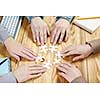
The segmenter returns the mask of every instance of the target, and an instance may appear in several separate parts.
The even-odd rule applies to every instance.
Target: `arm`
[[[62,18],[65,19],[71,23],[73,21],[74,17],[75,16],[60,16],[56,17],[58,21],[61,17]]]
[[[0,39],[3,43],[8,37],[10,37],[6,29],[1,25],[0,26]]]
[[[100,39],[96,39],[98,40],[89,41],[91,42],[86,42],[87,45],[88,43],[93,50],[93,54],[94,53],[100,52]]]
[[[29,63],[24,65],[18,66],[16,70],[13,72],[11,72],[0,77],[0,83],[20,83],[24,82],[28,80],[37,78],[43,74],[47,69],[44,67],[40,65],[35,64],[31,62]]]
[[[24,47],[21,43],[19,43],[15,40],[11,37],[13,36],[10,36],[6,28],[2,25],[0,25],[0,39],[2,42],[2,44],[3,42],[6,47],[11,56],[12,56],[18,60],[19,61],[21,56],[22,57],[23,57],[29,60],[34,60],[35,59],[35,55],[33,51],[28,48],[27,49],[25,45]]]

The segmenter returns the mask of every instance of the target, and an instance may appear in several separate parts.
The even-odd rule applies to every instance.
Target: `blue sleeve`
[[[69,21],[69,22],[73,22],[72,21],[74,18],[74,16],[58,16],[56,17],[58,21],[60,18],[63,18]]]
[[[5,26],[0,25],[0,38],[1,42],[4,42],[9,36],[8,31],[3,27]]]
[[[12,72],[9,73],[4,75],[0,77],[0,83],[17,83],[16,79]]]
[[[36,16],[26,16],[30,23],[32,19],[33,18],[38,17]],[[43,20],[43,16],[38,16],[41,17]]]

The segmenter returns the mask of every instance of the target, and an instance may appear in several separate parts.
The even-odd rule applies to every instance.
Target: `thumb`
[[[18,55],[14,54],[12,54],[13,57],[19,61],[20,61],[20,57]]]
[[[83,59],[85,57],[83,55],[79,55],[81,56],[74,57],[72,61],[77,61]]]

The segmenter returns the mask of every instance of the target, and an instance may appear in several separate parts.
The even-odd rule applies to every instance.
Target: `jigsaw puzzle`
[[[50,45],[49,47],[46,45],[42,46],[39,47],[40,53],[47,53],[48,51],[51,52],[47,55],[47,59],[46,59],[42,56],[38,56],[36,60],[37,64],[38,62],[42,62],[42,65],[48,69],[50,69],[50,66],[51,68],[53,64],[57,64],[61,61],[62,57],[61,52],[60,54],[60,50],[59,52],[57,46]],[[54,59],[52,62],[50,59],[50,54],[53,54],[54,58]]]

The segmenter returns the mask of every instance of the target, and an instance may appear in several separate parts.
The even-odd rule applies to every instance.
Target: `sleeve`
[[[67,20],[71,23],[73,20],[75,16],[58,16],[56,17],[58,21],[60,18],[63,18]]]
[[[36,16],[26,16],[30,23],[32,19],[33,18],[38,17]],[[38,16],[41,17],[43,20],[43,16]]]
[[[0,38],[1,42],[4,42],[9,36],[9,35],[6,29],[1,25],[0,26]]]
[[[88,44],[92,47],[93,51],[93,53],[95,53],[100,52],[100,39],[96,39],[98,40],[89,41],[91,42],[86,42],[86,44]]]
[[[73,80],[71,83],[87,83],[85,79],[81,76],[82,77],[79,77]]]
[[[0,83],[17,83],[16,79],[13,74],[12,72],[9,73],[4,75],[0,77]]]

